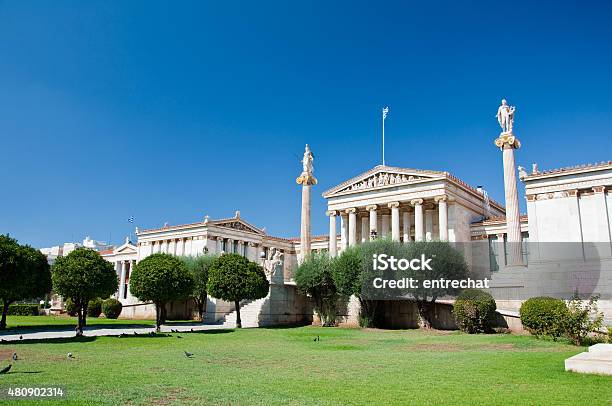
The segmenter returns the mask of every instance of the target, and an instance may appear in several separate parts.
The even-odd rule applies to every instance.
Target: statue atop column
[[[304,153],[302,161],[303,170],[301,174],[296,180],[296,184],[307,185],[315,185],[317,182],[316,178],[313,175],[314,170],[313,165],[314,156],[312,153],[308,144],[306,144]]]
[[[513,131],[515,107],[508,105],[506,99],[502,99],[501,104],[498,108],[496,116],[497,119],[502,131],[499,136],[495,141],[495,145],[501,149],[505,146],[516,149],[520,148],[520,142],[514,135]]]
[[[498,109],[496,116],[499,124],[502,129],[502,134],[506,133],[511,134],[513,129],[515,106],[509,106],[506,100],[502,98],[501,104]]]

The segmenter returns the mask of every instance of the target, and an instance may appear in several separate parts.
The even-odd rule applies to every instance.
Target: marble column
[[[346,210],[346,211],[348,215],[349,224],[348,225],[348,246],[352,246],[356,245],[357,238],[356,233],[357,230],[356,225],[356,208],[350,208]]]
[[[348,219],[346,215],[347,214],[341,214],[340,218],[341,222],[341,250],[342,250],[346,249],[348,242]]]
[[[391,235],[393,241],[400,241],[400,225],[399,206],[399,202],[393,202],[388,204],[388,207],[391,208]]]
[[[244,242],[242,241],[238,241],[237,244],[237,250],[239,255],[244,256],[246,257],[246,253],[244,249]]]
[[[301,217],[300,242],[300,263],[310,254],[311,250],[311,190],[312,186],[317,184],[317,180],[313,175],[314,170],[313,165],[314,156],[311,151],[309,146],[306,144],[302,162],[302,168],[303,170],[296,180],[297,184],[302,186]]]
[[[428,203],[428,207],[425,211],[425,240],[428,241],[432,241],[433,239],[433,214],[434,210]]]
[[[447,200],[447,196],[439,196],[434,199],[438,204],[438,213],[439,217],[438,221],[439,225],[439,239],[442,241],[448,241],[448,223]]]
[[[376,212],[377,206],[375,205],[371,205],[366,207],[366,208],[369,212],[369,223],[370,239],[372,239],[372,234],[378,233],[377,232],[377,210]]]
[[[402,213],[403,229],[403,242],[408,242],[411,240],[410,235],[411,224],[410,223],[410,214],[407,210]]]
[[[503,133],[495,141],[496,146],[502,151],[503,160],[506,219],[507,236],[508,262],[508,266],[518,266],[523,265],[520,223],[520,217],[515,164],[514,150],[520,148],[520,143],[518,139],[511,133]]]
[[[337,238],[336,221],[337,211],[331,210],[326,212],[327,216],[329,216],[329,244],[328,251],[330,257],[335,257],[337,254]]]
[[[220,253],[224,252],[223,242],[223,238],[219,236],[217,238],[217,253],[222,254]]]
[[[496,244],[497,244],[498,256],[498,265],[501,269],[502,268],[507,265],[506,260],[505,239],[505,235],[502,233],[500,233],[496,235],[497,239]]]
[[[367,216],[363,215],[361,217],[361,242],[363,243],[369,240],[369,219]]]
[[[414,199],[409,203],[414,207],[415,213],[415,241],[424,241],[423,206],[423,199]]]
[[[123,261],[119,261],[120,276],[119,293],[119,299],[123,301],[125,294],[125,289],[126,269],[126,265]]]

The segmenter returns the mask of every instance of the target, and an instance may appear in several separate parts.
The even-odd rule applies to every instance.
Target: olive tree
[[[97,251],[87,248],[78,248],[66,256],[57,258],[52,268],[52,283],[54,291],[65,298],[71,299],[77,310],[77,323],[76,332],[77,336],[83,336],[83,328],[86,324],[87,307],[90,300],[100,297],[108,297],[117,291],[118,285],[118,278],[112,264],[101,257]]]
[[[264,271],[262,267],[256,263],[249,260],[240,255],[232,253],[228,253],[215,258],[210,265],[207,285],[209,294],[213,297],[227,301],[234,302],[237,314],[236,325],[238,328],[242,328],[240,313],[240,301],[245,300],[253,300],[263,298],[268,294],[269,284]]]
[[[194,281],[192,296],[197,308],[200,321],[204,321],[205,316],[208,293],[207,289],[208,275],[209,268],[215,258],[210,255],[201,255],[203,256],[191,257],[184,257],[182,258],[191,274]]]
[[[337,312],[337,304],[339,296],[331,271],[331,262],[329,256],[325,253],[313,253],[308,256],[305,259],[294,272],[294,279],[300,292],[308,297],[312,300],[314,309],[319,316],[322,326],[333,326],[336,324]]]
[[[193,291],[194,281],[185,264],[182,260],[174,256],[163,253],[157,253],[147,257],[135,265],[131,274],[130,281],[130,292],[141,301],[149,301],[154,303],[156,308],[156,330],[159,331],[161,326],[166,320],[166,304],[171,301],[178,300],[187,299]]]
[[[47,294],[51,289],[51,276],[50,269],[46,257],[38,250],[27,245],[22,246],[14,239],[6,235],[0,235],[0,298],[2,301],[2,315],[0,321],[0,329],[6,328],[6,318],[9,307],[11,303],[18,300],[39,298]]]

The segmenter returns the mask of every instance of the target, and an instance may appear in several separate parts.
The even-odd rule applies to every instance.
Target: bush
[[[65,309],[68,315],[72,317],[76,317],[78,312],[77,306],[76,306],[72,300],[73,299],[68,298],[65,302]]]
[[[7,314],[17,316],[39,316],[39,305],[35,304],[13,304],[9,306]]]
[[[583,301],[577,296],[567,302],[567,309],[564,321],[564,325],[565,335],[576,345],[582,345],[589,334],[598,332],[602,326],[604,315],[598,311],[597,303],[599,298],[598,296],[591,297],[588,302]]]
[[[520,309],[520,318],[523,325],[529,332],[537,336],[550,336],[555,340],[565,333],[565,321],[568,314],[568,309],[563,300],[550,297],[535,297],[529,299],[523,303]]]
[[[332,274],[330,257],[325,253],[311,253],[295,271],[294,276],[298,290],[312,300],[314,310],[318,315],[321,321],[322,326],[335,326],[337,317],[337,304],[339,296]]]
[[[88,303],[87,311],[87,315],[90,317],[99,317],[102,312],[102,299],[98,298],[97,298],[90,300]]]
[[[122,309],[122,303],[118,300],[114,298],[109,298],[102,302],[102,311],[107,319],[117,319],[121,313]]]
[[[461,293],[455,302],[453,309],[453,313],[457,324],[460,329],[470,334],[477,333],[483,333],[491,331],[496,318],[496,303],[492,296],[487,292],[476,289],[467,289]]]

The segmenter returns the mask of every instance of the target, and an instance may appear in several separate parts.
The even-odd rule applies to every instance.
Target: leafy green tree
[[[261,266],[237,254],[229,253],[215,258],[212,263],[209,269],[209,275],[207,287],[210,295],[216,298],[235,303],[236,311],[237,315],[236,322],[238,328],[242,327],[240,315],[240,300],[253,300],[263,298],[268,294],[269,284],[264,271]]]
[[[305,295],[311,298],[315,311],[320,317],[322,326],[335,326],[337,317],[337,304],[339,296],[332,274],[331,263],[329,256],[325,253],[311,253],[294,272],[294,279],[300,292]]]
[[[161,326],[166,320],[166,304],[171,301],[187,299],[193,291],[194,281],[185,264],[182,260],[174,256],[163,253],[158,253],[149,256],[137,263],[132,272],[130,279],[130,291],[134,296],[143,301],[150,301],[154,303],[156,308],[156,328],[158,332]]]
[[[6,235],[0,235],[0,298],[3,304],[2,309],[2,316],[0,320],[0,329],[6,328],[6,316],[11,303],[18,300],[37,298],[44,296],[51,290],[51,276],[50,269],[46,257],[38,250],[27,245],[19,245],[16,240]]]
[[[406,245],[384,238],[380,238],[355,246],[346,249],[332,261],[332,271],[335,283],[340,294],[347,296],[353,295],[358,299],[360,304],[359,323],[361,327],[377,327],[379,321],[378,313],[380,301],[386,299],[387,291],[374,291],[369,288],[373,279],[377,277],[383,277],[389,273],[374,269],[372,259],[373,255],[384,254],[398,258],[404,256]]]
[[[99,253],[89,248],[78,248],[66,256],[58,258],[52,268],[53,291],[65,298],[70,298],[76,307],[77,311],[77,323],[76,332],[77,336],[83,336],[83,328],[86,324],[87,308],[90,300],[99,297],[108,297],[117,291],[118,285],[118,279],[112,264],[101,257]]]
[[[214,259],[214,257],[210,255],[201,255],[203,256],[191,257],[184,257],[182,258],[191,274],[194,281],[194,287],[192,296],[197,308],[200,321],[204,322],[208,294],[207,293],[208,271]]]
[[[398,271],[398,277],[411,277],[416,280],[420,281],[418,288],[408,290],[405,296],[415,301],[419,314],[419,325],[424,328],[432,328],[431,316],[435,302],[439,298],[458,295],[461,289],[443,285],[439,287],[431,288],[425,287],[423,281],[428,280],[462,280],[468,278],[468,267],[463,254],[452,246],[448,242],[436,241],[423,242],[406,243],[405,258],[412,259],[423,258],[430,259],[429,268],[423,267],[406,271]]]

